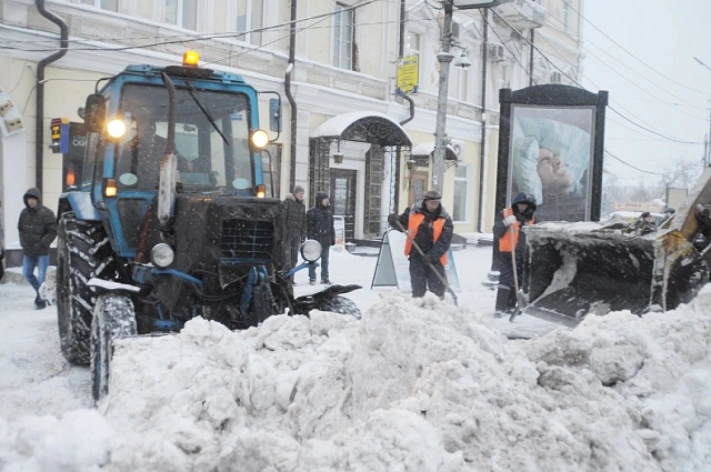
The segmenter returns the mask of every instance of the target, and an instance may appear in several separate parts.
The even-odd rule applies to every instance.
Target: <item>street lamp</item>
[[[444,11],[444,20],[441,39],[441,52],[436,56],[440,65],[439,74],[439,89],[438,96],[433,169],[431,188],[442,193],[442,188],[445,168],[446,122],[449,74],[450,65],[455,56],[450,52],[454,42],[452,34],[452,20],[454,7],[462,10],[488,8],[493,7],[513,0],[442,0]],[[458,60],[457,65],[465,67],[470,63],[464,54],[465,61]]]

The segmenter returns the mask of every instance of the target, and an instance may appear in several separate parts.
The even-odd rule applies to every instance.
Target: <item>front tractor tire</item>
[[[117,272],[117,267],[109,241],[101,223],[77,219],[72,211],[61,215],[58,227],[57,262],[57,301],[58,323],[61,350],[63,355],[72,365],[88,365],[90,361],[90,332],[96,295],[93,289],[87,285],[90,279],[95,278],[107,280],[115,280]]]
[[[91,358],[90,371],[92,382],[92,396],[97,403],[108,393],[110,374],[110,363],[113,351],[112,342],[118,339],[137,335],[137,327],[134,306],[130,297],[122,294],[109,293],[98,296],[91,326]]]

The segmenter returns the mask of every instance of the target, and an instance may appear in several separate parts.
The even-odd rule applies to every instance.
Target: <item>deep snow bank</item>
[[[97,412],[77,410],[60,418],[26,418],[10,424],[0,421],[0,470],[48,470],[47,461],[57,457],[56,470],[90,470],[91,464],[111,470],[328,471],[607,470],[700,470],[711,465],[711,374],[707,339],[711,336],[711,289],[706,288],[694,305],[664,314],[651,314],[641,319],[624,312],[587,320],[574,331],[556,331],[537,340],[512,342],[482,326],[479,315],[432,298],[415,300],[390,292],[364,315],[363,321],[328,313],[314,313],[312,317],[270,317],[260,328],[234,333],[215,323],[195,319],[178,335],[122,341],[116,351],[110,395]]]

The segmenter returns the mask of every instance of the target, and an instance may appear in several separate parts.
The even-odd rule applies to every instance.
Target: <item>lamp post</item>
[[[455,56],[450,52],[453,45],[452,26],[453,11],[454,7],[461,9],[476,9],[493,7],[512,0],[442,0],[444,12],[444,20],[441,38],[441,52],[436,56],[440,65],[439,74],[439,86],[437,108],[433,170],[431,188],[441,193],[443,184],[445,167],[444,162],[446,143],[446,123],[449,77],[450,65]]]

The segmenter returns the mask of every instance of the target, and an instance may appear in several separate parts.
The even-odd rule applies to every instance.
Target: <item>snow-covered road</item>
[[[531,341],[509,341],[501,333],[516,329],[531,333],[548,331],[551,325],[521,316],[514,325],[492,318],[494,293],[481,286],[490,263],[490,248],[469,248],[455,253],[460,282],[459,307],[432,297],[414,301],[390,288],[370,290],[376,258],[332,253],[332,281],[363,284],[364,288],[349,295],[364,311],[363,320],[317,311],[311,318],[274,316],[260,327],[233,333],[218,324],[195,319],[180,335],[124,341],[118,347],[110,394],[97,410],[91,407],[88,369],[69,366],[60,355],[54,308],[34,312],[32,290],[20,284],[0,284],[0,471],[20,471],[310,471],[556,471],[585,470],[688,471],[711,470],[711,288],[707,287],[693,305],[666,314],[651,314],[642,319],[624,312],[588,319],[574,331],[558,329]],[[306,284],[306,273],[297,274],[297,294],[317,289]]]

